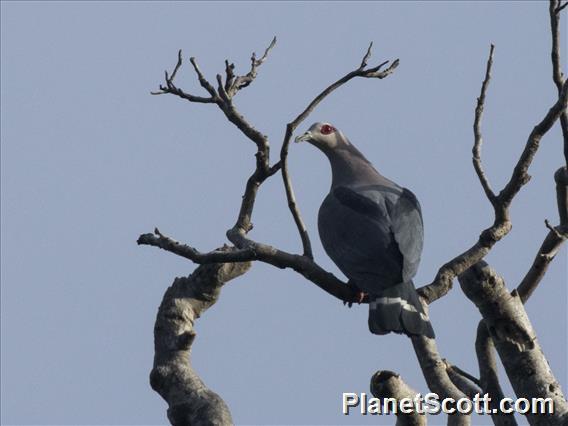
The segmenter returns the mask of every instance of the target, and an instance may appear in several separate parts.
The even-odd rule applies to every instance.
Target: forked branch
[[[266,61],[269,53],[276,43],[276,37],[274,37],[269,46],[265,50],[263,55],[260,59],[256,59],[256,55],[253,51],[251,58],[251,70],[245,75],[235,77],[234,72],[235,67],[233,63],[229,64],[228,60],[225,61],[226,67],[226,73],[225,90],[229,97],[233,97],[238,91],[250,85],[252,81],[256,78],[258,67]]]
[[[505,186],[495,198],[492,204],[494,208],[494,223],[480,234],[477,242],[467,250],[454,258],[441,267],[432,283],[418,289],[419,294],[427,303],[431,303],[444,295],[451,289],[454,279],[486,256],[494,245],[506,235],[511,230],[511,223],[509,217],[509,208],[512,201],[519,191],[530,179],[528,170],[539,147],[541,139],[551,128],[562,113],[566,111],[568,104],[568,84],[564,82],[559,98],[549,110],[545,116],[533,129],[529,136],[524,149],[514,169],[511,177]]]
[[[170,76],[167,70],[165,73],[165,85],[159,85],[159,91],[151,92],[152,95],[173,94],[183,99],[185,99],[191,102],[200,103],[217,103],[216,93],[210,91],[211,97],[203,97],[190,94],[179,88],[174,84],[174,80],[178,71],[181,67],[182,63],[182,50],[178,50],[178,60]],[[203,77],[198,69],[196,64],[193,65],[200,78],[200,82]]]
[[[250,85],[257,76],[258,67],[264,63],[270,51],[276,43],[276,38],[274,38],[262,57],[257,60],[253,52],[251,60],[251,70],[243,76],[234,76],[234,64],[225,61],[226,65],[226,78],[224,84],[220,75],[217,75],[218,88],[217,89],[206,79],[194,57],[189,58],[201,86],[209,93],[210,97],[195,96],[175,86],[174,80],[182,64],[182,51],[178,51],[178,60],[170,76],[166,70],[165,74],[165,85],[159,85],[159,91],[150,93],[155,95],[172,94],[191,102],[200,103],[215,103],[222,111],[228,120],[236,126],[243,134],[257,145],[257,168],[260,174],[259,178],[264,179],[270,175],[269,154],[269,145],[268,138],[262,133],[255,129],[235,107],[232,100],[239,90]]]

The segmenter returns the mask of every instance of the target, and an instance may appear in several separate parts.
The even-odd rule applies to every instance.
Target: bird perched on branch
[[[296,142],[306,141],[318,148],[329,158],[332,171],[332,182],[330,191],[320,207],[318,218],[319,235],[326,253],[349,279],[349,285],[359,292],[361,301],[367,293],[369,302],[369,328],[373,334],[402,333],[409,335],[422,335],[433,338],[434,334],[430,321],[421,304],[412,280],[417,271],[423,246],[423,223],[420,205],[413,193],[381,175],[351,142],[338,129],[327,123],[315,123],[302,135],[296,138]]]

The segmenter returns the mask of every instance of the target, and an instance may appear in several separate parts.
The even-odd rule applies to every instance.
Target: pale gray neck
[[[332,182],[331,189],[342,186],[364,185],[381,183],[381,181],[389,181],[380,175],[372,165],[352,144],[338,149],[324,151],[330,162],[332,171]]]

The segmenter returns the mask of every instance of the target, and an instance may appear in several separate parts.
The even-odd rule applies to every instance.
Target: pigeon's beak
[[[308,141],[312,139],[312,134],[310,131],[306,131],[304,134],[295,138],[295,142],[298,143],[304,141]]]

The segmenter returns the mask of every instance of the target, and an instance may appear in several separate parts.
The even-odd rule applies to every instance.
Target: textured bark
[[[481,320],[478,326],[475,345],[480,374],[480,383],[483,393],[489,395],[491,399],[489,405],[491,410],[498,409],[498,402],[505,397],[499,382],[496,358],[495,355],[495,347],[484,320]],[[500,412],[491,414],[493,422],[496,426],[515,426],[517,423],[513,414],[507,414]]]
[[[158,311],[154,332],[155,355],[153,368],[150,375],[151,387],[164,398],[169,406],[167,413],[169,421],[175,426],[190,425],[232,425],[231,413],[222,398],[205,385],[191,366],[190,353],[195,336],[194,323],[197,318],[217,301],[223,284],[245,273],[250,268],[250,263],[241,263],[221,264],[217,263],[198,267],[189,277],[177,278],[167,290]]]
[[[556,171],[554,176],[556,184],[557,201],[560,223],[555,229],[549,226],[550,230],[543,242],[529,270],[517,288],[519,295],[524,303],[526,302],[540,283],[546,272],[550,263],[555,257],[564,242],[568,237],[568,171],[566,167],[562,167]]]
[[[485,322],[490,335],[494,343],[512,386],[518,398],[552,398],[554,405],[554,414],[527,414],[527,419],[531,425],[565,425],[568,418],[568,406],[559,384],[555,378],[542,351],[521,300],[516,291],[510,294],[505,286],[502,278],[484,262],[479,262],[459,277],[460,284],[465,294],[478,308]]]
[[[462,371],[458,368],[449,364],[446,359],[444,362],[446,365],[446,369],[448,376],[454,385],[461,391],[470,399],[474,398],[476,394],[481,394],[483,393],[481,389],[478,384],[478,380],[467,375]]]
[[[452,381],[449,376],[446,363],[442,359],[439,354],[435,340],[422,336],[413,336],[411,339],[416,355],[429,389],[441,398],[452,398],[456,401],[462,398],[467,398],[466,394],[459,389]],[[452,415],[448,415],[448,426],[469,426],[471,423],[471,415],[461,414],[457,413]]]

